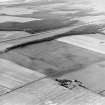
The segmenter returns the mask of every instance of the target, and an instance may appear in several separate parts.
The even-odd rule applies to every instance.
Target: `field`
[[[29,39],[34,41],[24,45],[15,46],[15,48],[11,49],[6,52],[0,53],[0,58],[9,60],[15,63],[32,70],[32,72],[36,71],[42,73],[47,77],[51,79],[57,79],[55,78],[64,79],[79,80],[91,91],[96,93],[100,93],[105,96],[105,55],[104,51],[105,41],[105,13],[104,6],[105,2],[101,0],[100,2],[95,0],[76,0],[78,1],[70,0],[44,0],[42,1],[41,0],[34,2],[35,1],[25,2],[17,2],[5,4],[0,4],[0,45],[5,44],[8,45],[18,45],[18,43],[24,43]],[[81,40],[78,40],[80,44],[86,45],[85,41],[89,43],[90,46],[84,48],[78,45],[74,45],[73,43],[68,43],[62,38],[62,42],[60,38],[63,37],[69,36],[66,38],[68,38],[74,35],[77,39],[79,39],[75,36],[80,35],[94,38],[93,40],[86,38],[84,42],[83,44]],[[97,50],[92,51],[89,47],[93,46],[97,49],[97,45],[101,42],[102,47]],[[45,40],[35,41],[40,37],[47,37]],[[103,53],[99,52],[99,50],[103,50]],[[0,46],[0,52],[3,46]],[[52,35],[51,39],[48,37]],[[6,82],[8,86],[8,82],[6,81]],[[0,81],[5,83],[2,80]],[[99,39],[99,43],[97,41]]]

